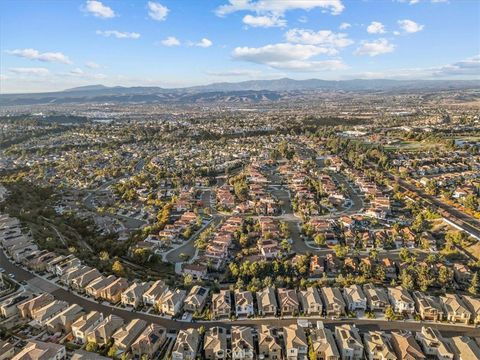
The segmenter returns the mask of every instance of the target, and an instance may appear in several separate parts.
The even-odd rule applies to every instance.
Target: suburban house
[[[72,333],[75,339],[75,342],[82,344],[87,341],[87,334],[97,325],[103,320],[103,314],[96,311],[92,311],[87,314],[83,315],[75,321],[72,325]]]
[[[342,316],[346,313],[346,305],[339,289],[334,287],[322,287],[321,290],[322,297],[323,299],[325,312],[327,317],[338,318]]]
[[[407,332],[392,331],[391,336],[391,343],[394,350],[397,356],[397,360],[422,360],[426,358],[417,342],[414,337],[411,333]]]
[[[121,301],[122,293],[130,286],[127,280],[123,278],[118,278],[107,286],[100,290],[99,296],[105,300],[106,300],[113,304],[119,303]]]
[[[287,359],[290,360],[305,359],[308,353],[308,342],[303,328],[302,328],[297,325],[291,325],[283,328],[283,333],[285,353]]]
[[[69,305],[66,301],[55,300],[36,310],[32,314],[32,318],[36,324],[38,324],[41,326],[45,326],[46,322],[65,309],[68,308]]]
[[[77,304],[73,304],[49,320],[47,322],[45,325],[48,332],[52,334],[59,332],[66,334],[72,331],[72,325],[78,317],[79,318],[83,313],[83,308]]]
[[[22,350],[13,357],[12,360],[44,360],[61,360],[66,359],[66,351],[65,346],[48,342],[43,342],[35,340],[29,340]]]
[[[159,312],[172,316],[176,316],[179,313],[183,306],[184,301],[186,297],[186,290],[176,289],[174,290],[168,289],[161,297],[157,302],[157,308]]]
[[[281,288],[277,290],[280,310],[281,316],[293,316],[299,313],[299,302],[296,291],[293,289],[289,289]]]
[[[346,301],[347,307],[349,311],[365,311],[367,307],[367,300],[360,286],[355,284],[351,285],[343,289],[344,297]]]
[[[304,291],[300,291],[298,295],[304,314],[309,315],[321,315],[323,310],[322,300],[321,299],[320,294],[317,288],[313,287],[309,287]]]
[[[146,290],[142,296],[143,302],[145,305],[149,305],[153,306],[160,298],[167,289],[167,287],[163,281],[161,280],[157,280],[150,286],[148,290]]]
[[[480,322],[480,299],[470,296],[464,295],[463,294],[462,299],[467,308],[470,312],[472,315],[471,319],[475,325],[479,324]]]
[[[1,303],[0,308],[0,314],[5,318],[18,314],[19,314],[18,305],[25,303],[23,302],[27,302],[31,299],[32,295],[32,294],[24,291],[16,295],[12,296]]]
[[[113,283],[116,279],[116,276],[112,275],[107,276],[109,277],[102,277],[98,278],[86,286],[85,290],[86,294],[90,295],[96,299],[100,298],[101,292],[101,290]]]
[[[243,326],[233,326],[231,329],[231,337],[232,359],[238,360],[243,359],[253,360],[255,357],[255,348],[252,329],[251,327]]]
[[[109,360],[110,358],[101,355],[96,353],[89,352],[85,350],[80,349],[73,352],[73,353],[70,360]]]
[[[139,319],[134,319],[126,325],[122,326],[113,334],[112,338],[117,349],[117,354],[120,354],[129,350],[134,341],[139,337],[142,332],[147,326],[147,322],[143,320]]]
[[[267,287],[262,290],[256,293],[256,296],[258,308],[258,314],[262,316],[276,316],[278,310],[278,306],[274,288],[272,287]]]
[[[442,360],[454,360],[454,354],[446,343],[443,337],[438,330],[431,327],[422,326],[421,331],[417,332],[415,338],[419,342],[424,354],[430,357]]]
[[[101,273],[95,268],[94,268],[72,279],[70,283],[70,286],[74,289],[79,292],[83,292],[85,287],[89,284],[93,282],[97,279],[101,279],[103,277]]]
[[[268,325],[260,325],[259,333],[258,336],[259,356],[263,356],[265,358],[274,360],[278,360],[282,359],[282,347],[276,329]]]
[[[0,360],[5,360],[12,359],[15,353],[15,346],[9,342],[7,341],[0,340]]]
[[[360,336],[358,329],[354,326],[350,325],[340,325],[335,327],[335,336],[337,345],[342,359],[357,360],[362,360],[363,356],[364,348]]]
[[[201,313],[206,303],[209,291],[207,288],[196,285],[195,284],[190,291],[184,302],[184,310],[189,311],[193,313]]]
[[[199,345],[200,341],[200,336],[197,329],[191,328],[185,330],[180,330],[177,335],[176,341],[173,347],[172,352],[172,360],[193,360],[196,358]]]
[[[459,295],[455,294],[445,294],[444,296],[440,296],[440,299],[445,312],[446,319],[451,322],[457,323],[458,322],[468,324],[471,318],[472,318],[472,314],[464,303],[461,299]]]
[[[87,333],[87,342],[93,342],[99,345],[104,345],[109,343],[113,335],[124,323],[123,319],[115,315],[110,315],[105,318],[100,323],[95,326],[89,331]]]
[[[234,293],[235,305],[235,313],[237,317],[244,317],[253,315],[254,313],[253,294],[249,291],[243,291],[236,289]]]
[[[322,323],[323,326],[312,329],[310,333],[311,342],[312,350],[316,355],[316,359],[331,360],[341,360],[341,356],[334,339],[332,332],[328,329],[324,328]]]
[[[456,336],[451,338],[450,343],[452,345],[452,349],[455,355],[454,358],[455,360],[459,359],[460,360],[480,359],[480,348],[476,341],[470,337],[464,336]]]
[[[473,276],[469,268],[466,264],[456,263],[454,263],[453,266],[454,274],[454,278],[457,283],[465,287],[469,286],[471,280]]]
[[[420,316],[422,320],[441,321],[444,317],[444,312],[440,300],[436,297],[417,291],[413,291],[413,295],[417,312]]]
[[[205,332],[204,341],[204,351],[205,359],[210,360],[216,360],[225,358],[226,354],[227,344],[227,332],[225,328],[221,327],[213,327]]]
[[[366,357],[369,360],[396,360],[397,357],[391,345],[390,341],[384,333],[380,331],[369,331],[364,334],[364,342]]]
[[[81,265],[74,267],[70,268],[61,276],[60,281],[64,284],[71,286],[72,280],[85,274],[89,272],[89,271],[93,269],[87,266],[79,266]]]
[[[231,297],[231,292],[228,290],[220,290],[220,293],[212,295],[212,312],[213,318],[217,319],[219,318],[226,317],[226,318],[230,317],[231,312],[232,308]]]
[[[149,324],[145,329],[131,345],[131,350],[133,355],[141,358],[141,357],[145,355],[149,358],[153,358],[154,355],[157,351],[163,344],[166,340],[166,329],[160,325],[154,324]]]
[[[146,282],[143,283],[135,282],[127,288],[121,295],[121,303],[126,306],[131,306],[136,308],[142,304],[143,300],[143,295],[150,287],[152,283]]]
[[[383,312],[386,308],[386,307],[390,305],[387,292],[384,288],[376,287],[372,284],[365,284],[363,288],[367,301],[367,308],[371,311],[379,311]]]
[[[409,314],[413,314],[415,310],[415,303],[409,293],[405,288],[400,286],[396,287],[392,287],[388,288],[388,296],[391,304],[395,312],[401,314],[405,313]]]
[[[51,294],[43,293],[35,297],[30,300],[20,303],[16,306],[18,310],[20,316],[24,318],[33,318],[33,314],[41,308],[53,302],[55,298]]]

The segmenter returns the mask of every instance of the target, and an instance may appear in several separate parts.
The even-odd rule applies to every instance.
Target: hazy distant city
[[[480,4],[476,1],[408,0],[362,2],[349,0],[84,1],[3,1],[0,5],[0,342],[0,360],[191,360],[195,359],[348,360],[480,360]]]

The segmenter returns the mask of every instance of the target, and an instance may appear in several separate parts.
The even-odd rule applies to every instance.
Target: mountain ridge
[[[154,86],[137,86],[129,87],[119,86],[109,87],[101,84],[97,84],[71,88],[62,91],[39,93],[17,94],[0,94],[0,105],[27,105],[44,104],[118,102],[123,103],[151,102],[170,103],[225,102],[246,102],[277,101],[299,93],[330,91],[357,92],[416,91],[451,90],[480,89],[480,80],[401,80],[379,79],[329,80],[316,79],[298,80],[287,78],[281,78],[272,80],[251,80],[239,82],[222,82],[182,88],[166,88]]]

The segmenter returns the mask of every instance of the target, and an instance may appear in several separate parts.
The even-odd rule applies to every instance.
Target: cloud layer
[[[46,52],[42,53],[37,50],[29,48],[27,49],[21,49],[7,50],[6,52],[7,54],[32,60],[36,60],[44,62],[53,62],[66,64],[70,64],[72,63],[69,58],[60,52]]]

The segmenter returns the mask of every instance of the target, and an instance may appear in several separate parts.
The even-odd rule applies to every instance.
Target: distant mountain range
[[[214,83],[209,85],[170,89],[158,87],[108,87],[101,85],[93,85],[78,87],[57,92],[20,94],[0,94],[0,106],[17,105],[93,103],[219,103],[256,103],[266,101],[278,101],[296,94],[327,91],[362,92],[422,91],[480,89],[480,80],[387,80],[383,79],[371,80],[354,80],[330,81],[317,79],[297,80],[284,78],[275,80],[256,80],[233,83]]]

